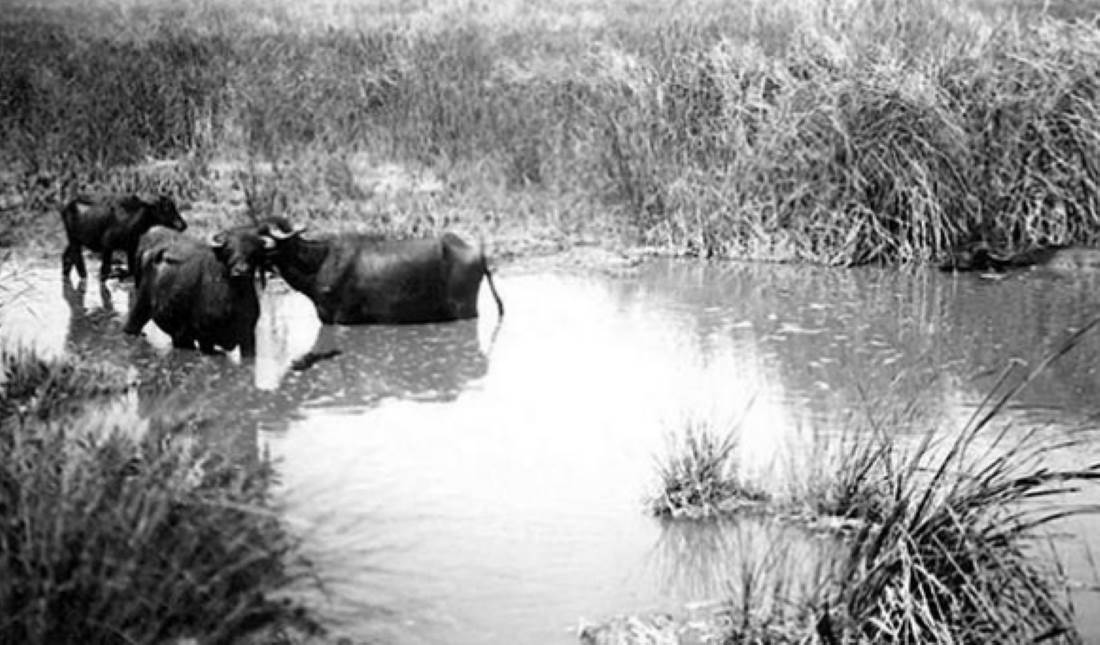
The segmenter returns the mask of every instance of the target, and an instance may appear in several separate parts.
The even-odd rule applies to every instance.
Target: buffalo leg
[[[129,275],[133,277],[136,285],[139,273],[137,269],[136,250],[132,253],[127,253],[127,267]]]
[[[256,344],[254,331],[250,331],[243,336],[239,345],[241,358],[251,358],[255,357],[256,351]]]
[[[202,353],[208,355],[216,354],[217,352],[216,348],[214,344],[210,342],[200,341],[199,344],[199,348]]]
[[[181,349],[194,349],[194,343],[193,339],[186,335],[178,335],[172,337],[172,343],[174,348]]]
[[[139,335],[144,327],[152,317],[151,299],[145,290],[137,289],[135,291],[134,302],[127,317],[127,321],[124,327],[124,332],[133,335]],[[105,293],[106,291],[101,282],[101,294]]]
[[[100,269],[100,280],[105,281],[110,277],[111,269],[111,265],[113,254],[113,249],[110,247],[105,247],[102,253],[102,259]]]
[[[85,279],[87,274],[83,258],[82,248],[79,244],[71,243],[66,246],[62,254],[63,272],[63,277],[68,278],[72,269],[75,267],[78,275],[81,279]]]

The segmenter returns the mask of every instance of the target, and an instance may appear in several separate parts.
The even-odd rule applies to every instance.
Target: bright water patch
[[[891,411],[915,400],[923,413],[913,430],[933,425],[959,428],[1011,360],[1033,365],[1099,310],[1096,279],[1025,272],[997,281],[920,271],[840,270],[774,265],[653,262],[630,277],[511,270],[497,279],[508,314],[498,322],[488,293],[482,293],[483,319],[436,325],[321,327],[308,300],[274,281],[263,296],[256,363],[176,351],[151,324],[142,340],[120,334],[131,287],[111,282],[104,292],[93,279],[84,289],[63,288],[54,266],[25,271],[26,293],[0,310],[0,332],[8,342],[31,343],[47,354],[70,353],[131,366],[147,381],[164,381],[160,393],[130,397],[126,418],[186,420],[224,448],[251,459],[261,447],[279,458],[289,517],[303,529],[330,578],[349,631],[407,643],[573,643],[578,619],[649,610],[675,610],[683,603],[717,598],[762,562],[786,562],[794,579],[811,579],[821,542],[805,541],[797,529],[768,523],[665,526],[646,515],[644,500],[657,486],[656,460],[688,417],[741,428],[740,456],[747,474],[763,486],[781,490],[814,457],[813,438],[856,428],[868,416],[888,423]],[[1023,391],[1006,416],[1023,428],[1042,423],[1050,440],[1094,430],[1100,409],[1100,338],[1091,336]],[[342,351],[301,373],[290,367],[305,351]],[[1085,536],[1100,535],[1091,517],[1076,525]]]

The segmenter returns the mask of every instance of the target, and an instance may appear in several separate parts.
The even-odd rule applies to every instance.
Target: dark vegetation
[[[472,228],[545,223],[567,237],[595,230],[687,254],[807,259],[827,263],[918,261],[938,256],[981,231],[1009,250],[1073,242],[1091,244],[1097,236],[1099,27],[1064,19],[1089,16],[1085,7],[1037,15],[1038,6],[1013,15],[998,2],[959,4],[934,0],[877,0],[851,3],[702,3],[678,10],[600,4],[601,20],[582,25],[569,9],[494,19],[491,11],[440,9],[415,23],[398,9],[367,6],[332,29],[283,5],[152,5],[123,17],[105,8],[11,9],[0,20],[0,137],[3,159],[29,208],[43,207],[85,185],[167,190],[185,199],[210,198],[214,159],[241,156],[273,165],[285,207],[308,216],[344,212],[374,228],[421,232],[451,225],[455,216]],[[436,193],[377,208],[355,159],[366,152],[373,162],[427,170],[442,181]],[[148,159],[177,159],[168,171],[148,171]]]
[[[94,399],[124,393],[133,386],[115,368],[77,365],[64,361],[45,361],[25,352],[0,352],[0,587],[0,642],[32,645],[166,643],[191,639],[203,643],[239,642],[248,637],[277,642],[316,631],[315,616],[287,592],[311,579],[311,566],[300,556],[299,543],[276,513],[269,493],[275,474],[266,459],[246,461],[206,450],[182,432],[158,433],[130,427],[99,426],[81,419],[81,407]]]

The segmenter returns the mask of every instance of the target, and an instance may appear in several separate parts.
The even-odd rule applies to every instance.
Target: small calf
[[[130,275],[134,275],[136,268],[136,251],[141,236],[156,224],[181,232],[187,227],[172,199],[162,195],[150,201],[136,195],[125,195],[94,200],[81,196],[69,202],[60,212],[68,242],[62,256],[63,277],[67,279],[74,266],[80,278],[86,278],[86,269],[83,258],[83,247],[101,254],[100,279],[104,280],[109,278],[112,256],[116,249],[125,252]]]

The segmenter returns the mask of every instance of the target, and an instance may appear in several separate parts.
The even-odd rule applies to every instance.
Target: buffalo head
[[[258,234],[253,227],[244,227],[217,233],[210,238],[209,243],[218,258],[229,270],[230,279],[240,279],[251,278],[258,267],[262,271],[265,265],[265,255],[274,249],[276,243],[267,236]]]
[[[151,200],[145,201],[153,220],[153,225],[159,225],[179,231],[184,231],[188,226],[181,216],[175,202],[169,197],[165,195],[160,195]]]

